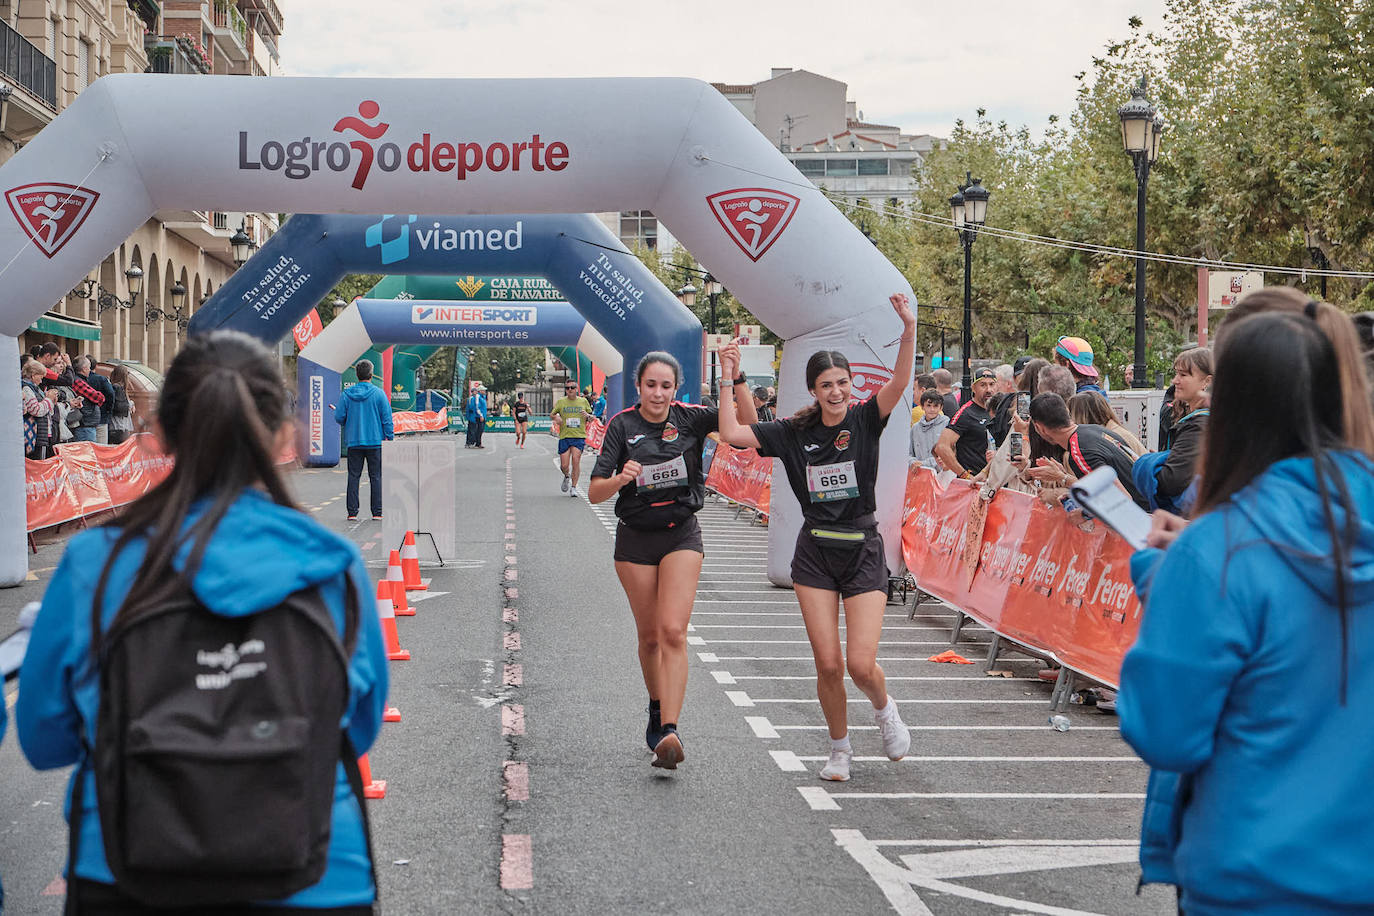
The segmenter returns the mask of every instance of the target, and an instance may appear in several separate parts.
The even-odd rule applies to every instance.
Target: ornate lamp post
[[[1138,188],[1137,207],[1135,284],[1135,327],[1134,360],[1132,387],[1141,388],[1149,387],[1145,366],[1146,352],[1145,271],[1145,214],[1148,179],[1151,166],[1157,158],[1164,124],[1146,95],[1147,79],[1142,77],[1139,86],[1131,90],[1131,98],[1118,109],[1125,152],[1132,157]]]
[[[973,179],[970,172],[966,172],[966,181],[949,200],[954,225],[959,234],[964,256],[964,299],[962,336],[963,364],[961,403],[972,398],[971,349],[971,251],[979,228],[985,224],[990,192],[981,185],[981,179]],[[943,338],[942,334],[942,366],[943,362]]]

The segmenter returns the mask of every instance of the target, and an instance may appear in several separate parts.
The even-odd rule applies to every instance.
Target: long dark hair
[[[636,384],[640,383],[647,367],[655,363],[661,363],[671,368],[674,374],[675,383],[681,386],[682,378],[682,371],[680,363],[672,354],[665,351],[651,351],[643,356],[636,367]]]
[[[216,331],[189,339],[166,374],[158,406],[158,418],[166,448],[176,462],[166,480],[132,504],[109,525],[120,530],[95,589],[92,646],[97,653],[100,642],[99,613],[112,564],[123,549],[136,538],[147,537],[146,553],[131,585],[118,608],[113,626],[134,616],[174,583],[173,560],[187,541],[192,545],[183,571],[187,581],[194,577],[213,532],[233,502],[246,490],[260,484],[278,505],[296,508],[275,463],[274,438],[287,419],[286,393],[273,354],[254,338],[236,331]],[[189,531],[182,532],[191,505],[202,498],[212,501]]]
[[[841,352],[830,350],[822,350],[812,354],[806,365],[806,385],[808,390],[812,390],[821,374],[831,368],[840,368],[852,376],[850,365],[846,357]],[[818,402],[813,400],[812,404],[800,410],[790,418],[792,423],[803,428],[814,426],[821,421],[821,412]]]
[[[1359,513],[1332,450],[1349,446],[1343,425],[1343,395],[1336,355],[1329,338],[1311,318],[1280,311],[1251,315],[1229,327],[1219,350],[1201,469],[1197,516],[1219,507],[1280,460],[1295,456],[1310,456],[1335,568],[1336,599],[1341,621],[1341,703],[1345,702],[1348,667],[1348,602],[1350,555],[1359,533]],[[1344,530],[1338,530],[1333,501],[1344,511]],[[1289,545],[1275,544],[1278,549],[1293,551]]]

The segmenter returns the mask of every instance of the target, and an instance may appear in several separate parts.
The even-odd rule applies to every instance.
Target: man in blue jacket
[[[484,430],[487,413],[487,406],[484,388],[479,383],[472,391],[467,401],[465,409],[465,415],[468,425],[466,448],[484,448],[481,441]]]
[[[343,426],[343,446],[347,453],[347,473],[346,505],[348,520],[356,520],[360,508],[359,487],[364,461],[368,470],[371,509],[374,520],[382,519],[381,462],[381,442],[394,439],[392,412],[386,394],[372,383],[373,367],[369,360],[359,360],[355,367],[358,383],[346,388],[335,411],[335,421]]]

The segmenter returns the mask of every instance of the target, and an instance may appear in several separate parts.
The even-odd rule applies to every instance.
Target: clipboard
[[[1151,516],[1140,508],[1118,484],[1117,474],[1111,467],[1100,467],[1070,485],[1070,495],[1097,519],[1104,523],[1119,535],[1135,550],[1144,550],[1147,546],[1147,538],[1151,528]]]

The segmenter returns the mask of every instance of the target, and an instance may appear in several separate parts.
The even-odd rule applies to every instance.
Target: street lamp
[[[232,251],[232,258],[236,266],[241,266],[249,259],[253,245],[251,237],[245,231],[246,225],[242,223],[229,240]]]
[[[178,280],[172,287],[170,292],[172,307],[171,313],[167,316],[176,320],[182,319],[182,304],[185,300],[187,293],[186,287]]]
[[[1329,269],[1330,265],[1329,260],[1320,244],[1320,230],[1307,226],[1305,230],[1305,240],[1307,249],[1312,258],[1314,263],[1317,268],[1324,271]],[[1327,301],[1327,277],[1324,273],[1320,278],[1320,288],[1322,301]]]
[[[709,318],[710,334],[714,336],[717,332],[717,300],[723,292],[723,285],[707,272],[704,282],[705,291],[709,301]],[[710,359],[710,376],[709,380],[710,390],[713,395],[717,394],[717,365],[713,355]]]
[[[979,228],[985,224],[990,192],[981,185],[981,179],[972,178],[971,172],[966,172],[966,182],[949,200],[951,208],[953,224],[959,233],[964,255],[964,299],[962,341],[963,374],[962,379],[961,403],[972,399],[971,348],[971,251]]]
[[[694,307],[698,290],[694,287],[689,279],[686,284],[677,291],[677,297],[683,304],[689,308]]]
[[[142,269],[137,265],[133,265],[125,271],[130,295],[130,301],[132,305],[136,305],[137,299],[142,290],[144,275]]]
[[[1132,387],[1145,388],[1150,384],[1146,377],[1145,356],[1146,323],[1145,302],[1145,219],[1146,193],[1150,168],[1158,155],[1164,124],[1146,95],[1147,80],[1143,76],[1138,87],[1131,89],[1131,98],[1118,109],[1124,149],[1132,158],[1138,186],[1137,207],[1135,285],[1135,337]]]

